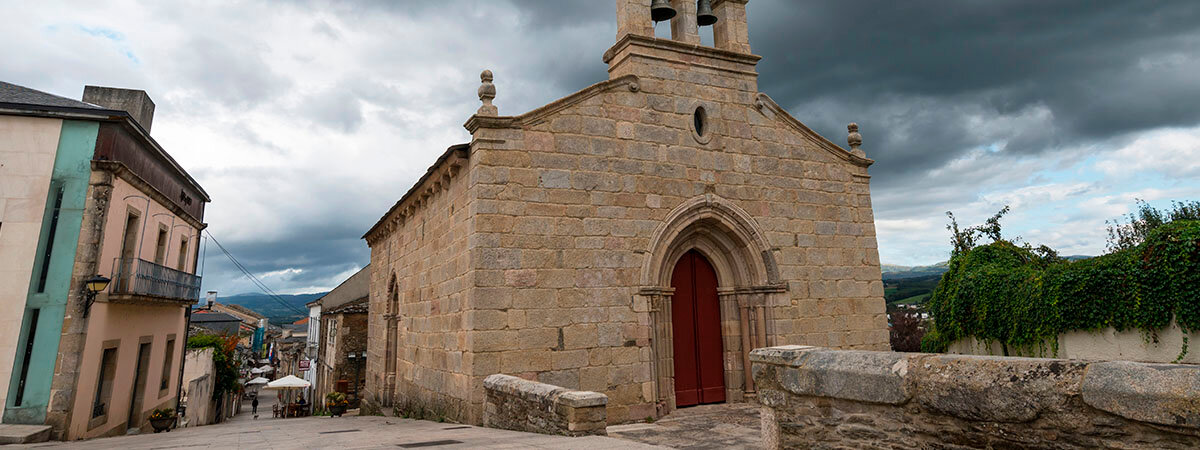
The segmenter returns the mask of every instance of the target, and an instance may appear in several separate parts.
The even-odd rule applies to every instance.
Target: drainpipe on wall
[[[175,408],[177,417],[181,415],[181,400],[182,386],[186,361],[187,342],[189,338],[190,326],[191,306],[189,305],[185,307],[185,313],[186,317],[184,334],[183,347],[181,350],[181,363],[178,376],[178,382],[176,396],[176,406]]]

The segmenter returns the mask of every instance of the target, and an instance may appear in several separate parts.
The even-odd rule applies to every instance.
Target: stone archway
[[[671,319],[673,289],[671,285],[672,270],[681,257],[693,250],[703,255],[716,271],[725,366],[726,400],[739,401],[755,390],[749,371],[749,349],[772,345],[772,328],[770,306],[775,298],[785,302],[786,284],[780,282],[775,254],[753,217],[729,201],[714,194],[707,194],[686,201],[671,212],[656,231],[641,271],[641,287],[638,293],[649,309],[653,356],[652,360],[659,414],[664,415],[675,409],[673,330]]]

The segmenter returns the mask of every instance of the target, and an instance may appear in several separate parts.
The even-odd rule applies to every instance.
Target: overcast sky
[[[615,9],[612,0],[533,0],[350,2],[36,2],[0,0],[0,80],[79,99],[85,84],[145,89],[158,105],[152,134],[213,196],[205,218],[213,235],[268,285],[283,294],[329,290],[369,261],[369,250],[361,237],[448,146],[469,140],[462,125],[477,107],[478,74],[485,67],[495,72],[500,114],[517,115],[607,78],[601,55],[615,40]],[[844,142],[846,122],[860,123],[867,155],[877,161],[870,169],[881,260],[892,264],[930,264],[948,258],[945,211],[954,211],[966,224],[978,223],[1007,203],[1014,210],[1004,223],[1007,235],[1054,247],[1064,254],[1099,254],[1104,250],[1105,222],[1129,211],[1138,197],[1159,206],[1200,196],[1200,1],[992,0],[897,1],[754,0],[747,5],[752,49],[761,56],[759,87],[800,120],[838,144]],[[229,294],[255,290],[209,242],[203,287]]]

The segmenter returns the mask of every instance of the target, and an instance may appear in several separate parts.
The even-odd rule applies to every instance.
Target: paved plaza
[[[758,402],[704,405],[680,409],[653,423],[617,425],[608,427],[609,436],[646,444],[681,449],[758,449],[762,447],[760,415]]]
[[[179,429],[165,433],[105,438],[65,443],[51,442],[16,448],[106,449],[139,450],[164,449],[275,449],[334,448],[342,450],[383,448],[492,449],[554,448],[559,449],[642,449],[663,448],[607,437],[582,437],[576,438],[543,435],[445,423],[373,416],[333,418],[317,417],[290,419],[272,419],[268,417],[193,428]]]
[[[240,414],[224,423],[199,427],[178,428],[168,433],[154,433],[62,443],[52,442],[7,448],[103,449],[139,450],[192,449],[268,449],[335,448],[342,450],[379,448],[494,449],[643,449],[666,448],[689,449],[761,449],[760,422],[757,403],[736,403],[699,406],[681,409],[656,422],[609,426],[609,437],[596,436],[572,438],[502,430],[458,424],[377,416],[315,417],[283,419],[272,419],[273,393],[265,392],[260,398],[259,418],[254,420],[249,402],[243,402]]]
[[[189,449],[270,449],[334,448],[341,450],[385,448],[478,449],[643,449],[664,448],[614,438],[597,436],[572,438],[502,430],[465,425],[376,416],[316,417],[281,419],[272,419],[271,406],[274,402],[270,393],[263,393],[259,407],[259,419],[253,419],[248,402],[243,403],[242,413],[226,423],[199,427],[180,428],[167,432],[69,442],[51,442],[10,448],[98,449],[144,450]]]

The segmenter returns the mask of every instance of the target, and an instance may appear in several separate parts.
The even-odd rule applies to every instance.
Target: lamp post
[[[85,303],[82,316],[85,318],[89,315],[91,305],[94,303],[96,295],[107,288],[111,280],[101,275],[95,275],[84,282]]]

